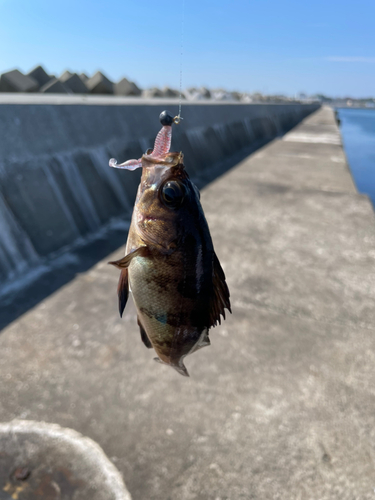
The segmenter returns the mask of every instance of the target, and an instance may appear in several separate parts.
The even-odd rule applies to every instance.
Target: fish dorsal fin
[[[121,259],[117,261],[112,261],[107,263],[116,267],[121,270],[128,267],[131,261],[134,257],[147,257],[149,254],[149,250],[146,246],[142,246],[131,252]]]
[[[221,320],[220,316],[221,314],[225,320],[225,308],[231,312],[230,295],[224,272],[214,251],[213,258],[213,291],[210,303],[209,319],[209,323],[208,327],[215,326],[217,325],[217,323],[221,324]]]
[[[139,326],[140,330],[141,337],[142,341],[147,348],[151,348],[153,347],[151,341],[150,341],[148,336],[140,321],[138,315],[137,317],[137,322]]]
[[[121,271],[117,289],[118,295],[118,302],[120,317],[122,317],[128,298],[129,291],[128,280],[128,270],[128,268],[121,269]]]

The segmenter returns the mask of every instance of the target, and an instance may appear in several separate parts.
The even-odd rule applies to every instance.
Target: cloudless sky
[[[293,94],[298,92],[323,93],[336,96],[351,95],[355,97],[375,96],[375,0],[340,1],[336,0],[185,0],[183,59],[183,87],[204,85],[212,88],[223,87],[230,90]],[[155,86],[179,87],[180,75],[181,22],[183,0],[65,0],[58,2],[47,0],[0,0],[0,73],[16,68],[26,73],[38,64],[42,64],[49,73],[60,75],[65,69],[90,75],[100,68],[114,82],[125,76],[144,88]]]

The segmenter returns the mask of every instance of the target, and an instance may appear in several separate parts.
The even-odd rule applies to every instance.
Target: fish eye
[[[164,184],[161,191],[163,203],[170,208],[176,209],[181,206],[185,195],[185,191],[184,186],[180,183],[176,181],[169,181]]]

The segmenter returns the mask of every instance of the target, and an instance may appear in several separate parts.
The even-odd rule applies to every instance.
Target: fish
[[[172,135],[172,125],[178,117],[173,118],[166,110],[160,116],[162,127],[156,138],[153,150],[148,150],[141,158],[118,164],[115,159],[110,159],[110,166],[132,170],[142,167],[142,174],[132,215],[124,258],[108,263],[121,270],[117,289],[119,312],[122,317],[131,290],[136,309],[141,338],[147,348],[153,348],[158,356],[155,360],[172,367],[183,376],[190,376],[183,361],[185,357],[210,344],[209,329],[221,323],[221,315],[225,320],[225,309],[231,312],[230,295],[225,275],[214,249],[209,229],[200,200],[199,190],[191,180],[184,165],[182,152],[169,152]]]

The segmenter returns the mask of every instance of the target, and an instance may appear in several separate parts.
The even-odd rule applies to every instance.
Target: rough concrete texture
[[[82,73],[78,76],[80,76],[81,80],[85,83],[89,78],[85,73]]]
[[[39,90],[42,93],[60,93],[58,94],[64,93],[68,93],[69,91],[67,87],[62,82],[55,78],[52,78],[52,79],[42,86]]]
[[[114,84],[114,91],[116,95],[135,96],[139,96],[143,93],[142,92],[137,85],[133,82],[132,82],[125,78],[122,78],[118,83]]]
[[[164,97],[179,97],[180,93],[179,90],[172,89],[166,86],[164,88],[163,86],[162,92]]]
[[[154,87],[155,88],[145,89],[142,92],[142,96],[145,98],[156,98],[154,97],[160,98],[164,97],[163,95],[163,91],[158,88]]]
[[[35,80],[36,80],[39,86],[40,87],[44,85],[53,78],[51,75],[47,74],[43,67],[39,65],[32,70],[26,75],[30,77],[31,77]]]
[[[59,78],[59,79],[64,85],[66,87],[73,93],[84,94],[88,92],[88,90],[85,84],[79,76],[75,73],[73,74],[68,71],[65,71]]]
[[[1,74],[0,79],[0,92],[33,92],[37,90],[39,86],[38,82],[34,78],[30,76],[24,75],[18,70],[13,70],[6,73]]]
[[[98,71],[90,78],[86,81],[86,85],[90,92],[94,94],[113,94],[114,88],[114,84],[104,75]]]
[[[90,439],[84,437],[72,429],[66,429],[54,424],[21,420],[15,420],[9,423],[0,424],[0,499],[7,495],[9,500],[33,500],[40,498],[47,500],[130,500],[130,496],[125,487],[121,475],[105,455],[100,447]]]
[[[375,375],[375,322],[373,313],[375,305],[375,218],[368,198],[356,193],[338,141],[316,142],[322,131],[338,136],[332,110],[325,108],[304,121],[296,130],[260,150],[207,187],[202,194],[202,202],[211,230],[215,247],[226,273],[234,311],[224,324],[211,331],[212,346],[196,353],[186,360],[191,379],[183,378],[168,367],[156,364],[140,339],[134,307],[130,300],[123,319],[118,318],[116,295],[118,273],[105,263],[123,256],[121,248],[12,323],[0,336],[0,420],[5,421],[16,417],[55,422],[83,433],[98,442],[120,471],[134,500],[223,500],[252,499],[353,500],[374,499],[375,480]]]

